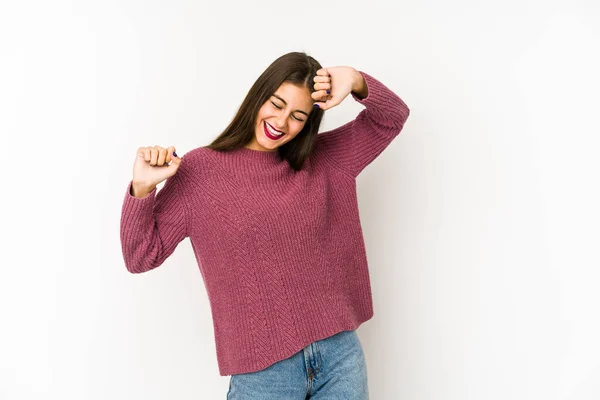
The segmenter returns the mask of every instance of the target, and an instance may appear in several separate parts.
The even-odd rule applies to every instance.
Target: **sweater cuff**
[[[401,98],[382,83],[364,71],[358,71],[363,77],[367,87],[368,93],[367,97],[363,98],[358,97],[355,93],[351,92],[352,97],[358,102],[366,107],[371,109],[381,114],[378,122],[386,125],[391,124],[391,126],[402,127],[410,114],[409,108]]]
[[[137,198],[131,194],[133,181],[131,180],[128,185],[123,205],[123,210],[128,215],[136,216],[136,218],[142,219],[146,216],[152,216],[152,212],[154,204],[156,191],[157,191],[156,187],[143,198]]]
[[[363,98],[359,97],[355,92],[351,92],[352,97],[357,101],[361,103],[371,97],[371,82],[369,82],[371,77],[366,73],[362,71],[359,71],[365,81],[365,84],[367,88],[367,96]]]

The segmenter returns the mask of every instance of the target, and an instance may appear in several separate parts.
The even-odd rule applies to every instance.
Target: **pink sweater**
[[[126,190],[122,210],[120,235],[125,266],[131,273],[141,273],[160,266],[182,240],[189,237],[208,296],[212,315],[217,359],[221,376],[258,371],[291,356],[314,341],[325,338],[344,330],[354,330],[373,316],[373,309],[369,273],[357,202],[356,176],[383,151],[400,132],[409,114],[406,104],[395,94],[376,79],[361,71],[367,83],[368,95],[365,99],[353,98],[365,106],[355,119],[335,129],[319,134],[313,152],[297,173],[276,152],[265,152],[243,148],[227,153],[200,147],[186,153],[177,172],[157,194],[155,189],[144,198],[135,198],[130,194],[131,180]]]

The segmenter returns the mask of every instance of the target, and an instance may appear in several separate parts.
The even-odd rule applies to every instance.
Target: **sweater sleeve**
[[[179,243],[188,236],[188,219],[182,180],[185,173],[184,155],[180,166],[175,175],[167,179],[160,191],[155,188],[146,196],[142,198],[136,198],[131,193],[132,180],[128,184],[122,207],[120,226],[120,237],[123,257],[127,270],[132,273],[146,272],[159,266],[172,254]]]
[[[368,96],[362,99],[352,92],[351,94],[354,99],[365,106],[355,119],[335,129],[317,135],[316,147],[332,162],[355,178],[368,165],[382,152],[401,131],[409,115],[410,111],[404,101],[382,83],[363,71],[359,71],[365,80],[368,91]]]

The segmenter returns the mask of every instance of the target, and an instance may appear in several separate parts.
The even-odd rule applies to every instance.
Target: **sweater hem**
[[[360,319],[355,323],[350,325],[346,325],[329,330],[324,334],[314,336],[311,339],[300,342],[293,351],[284,353],[273,360],[261,363],[250,369],[246,368],[237,369],[235,368],[223,368],[219,367],[219,372],[220,376],[226,376],[257,372],[267,368],[276,363],[291,357],[312,343],[316,341],[324,339],[343,331],[349,331],[358,329],[363,323],[369,321],[374,315],[372,310],[366,317]]]

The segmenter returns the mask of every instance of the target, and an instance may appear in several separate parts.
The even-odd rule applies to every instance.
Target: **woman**
[[[278,58],[257,79],[228,127],[211,145],[196,148],[179,158],[174,147],[142,147],[138,149],[133,175],[124,198],[121,220],[121,242],[126,268],[133,273],[145,272],[161,265],[183,239],[189,236],[208,295],[213,322],[217,359],[221,376],[231,375],[228,399],[368,399],[366,363],[355,329],[373,316],[371,290],[363,237],[358,212],[356,181],[358,174],[379,155],[400,132],[409,114],[407,105],[383,84],[364,72],[345,66],[324,68],[313,58],[303,53],[293,52]],[[354,120],[332,130],[317,134],[324,111],[336,106],[349,94],[365,107]],[[156,194],[156,185],[166,179],[164,187]]]

